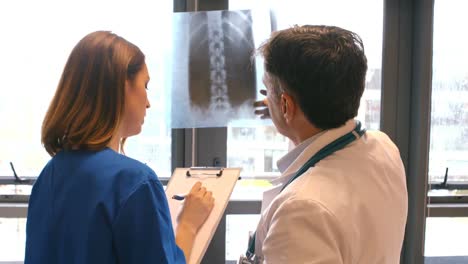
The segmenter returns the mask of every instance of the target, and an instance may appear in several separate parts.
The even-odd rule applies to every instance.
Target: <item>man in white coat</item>
[[[367,64],[362,41],[358,35],[342,28],[327,26],[296,26],[292,28],[273,33],[271,38],[258,50],[265,60],[264,84],[267,88],[266,109],[278,131],[292,141],[295,147],[277,162],[282,175],[274,181],[275,187],[264,193],[261,218],[246,258],[241,259],[240,263],[357,264],[399,264],[407,215],[407,194],[405,172],[398,149],[388,136],[378,131],[365,131],[359,121],[355,120],[364,88]]]

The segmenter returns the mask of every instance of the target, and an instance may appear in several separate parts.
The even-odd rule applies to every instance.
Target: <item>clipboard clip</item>
[[[212,176],[221,177],[223,172],[224,168],[220,167],[191,167],[188,171],[187,169],[186,175],[187,177],[202,176]],[[194,171],[204,171],[202,172],[192,172]],[[205,172],[207,171],[211,171],[214,170],[214,172]]]

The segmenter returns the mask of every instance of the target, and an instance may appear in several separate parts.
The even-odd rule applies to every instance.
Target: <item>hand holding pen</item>
[[[199,181],[193,185],[193,186],[188,194],[183,199],[184,201],[182,209],[177,218],[176,237],[176,244],[183,250],[187,263],[190,258],[191,252],[197,232],[204,223],[212,210],[214,206],[214,199],[211,192],[206,190]]]
[[[191,190],[188,194],[184,196],[177,195],[176,197],[179,199],[184,200],[184,204],[181,212],[178,217],[178,225],[185,225],[195,233],[196,233],[206,220],[208,216],[212,210],[214,206],[214,199],[211,191],[207,191],[205,187],[202,186],[201,182],[196,182],[193,186]]]

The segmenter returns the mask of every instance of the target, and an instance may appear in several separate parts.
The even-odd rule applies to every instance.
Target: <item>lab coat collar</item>
[[[309,138],[302,142],[291,150],[285,155],[277,161],[277,166],[280,172],[283,173],[298,156],[303,152],[305,148],[311,144],[315,139],[325,132],[326,131],[322,131]]]
[[[321,149],[331,142],[351,131],[355,128],[356,124],[355,120],[352,119],[347,121],[344,125],[338,128],[324,131],[304,141],[297,146],[280,159],[277,163],[277,165],[282,174],[280,177],[272,181],[273,185],[281,184],[285,184],[305,163],[309,159]]]
[[[287,169],[294,161],[309,145],[313,143],[315,139],[319,137],[322,134],[326,132],[324,131],[321,132],[309,138],[302,142],[291,150],[285,155],[277,161],[277,166],[280,172],[281,172],[281,176],[277,178],[272,180],[271,183],[274,185],[284,184],[289,179],[288,175],[289,176],[293,175],[291,173],[287,175],[284,173]]]

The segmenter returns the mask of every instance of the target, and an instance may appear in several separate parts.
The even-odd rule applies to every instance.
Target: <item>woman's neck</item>
[[[115,152],[120,153],[120,138],[116,137],[113,137],[110,141],[108,145],[106,146],[108,147],[115,151]]]

